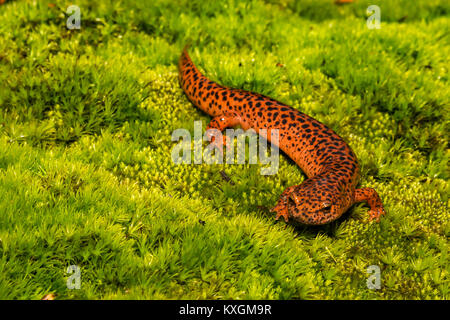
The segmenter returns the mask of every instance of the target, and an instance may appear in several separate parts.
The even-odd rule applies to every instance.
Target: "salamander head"
[[[344,191],[335,180],[328,177],[320,177],[307,180],[296,188],[290,195],[288,199],[288,212],[289,218],[297,222],[304,224],[318,225],[327,223],[338,218],[348,207],[347,203],[350,198],[346,196]]]

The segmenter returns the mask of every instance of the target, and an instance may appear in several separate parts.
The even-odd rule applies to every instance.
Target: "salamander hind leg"
[[[215,132],[210,129],[215,129],[222,132],[227,128],[235,126],[241,124],[241,119],[239,115],[235,113],[231,112],[229,113],[225,113],[212,119],[206,128],[207,136],[210,140],[212,145],[218,149],[220,153],[223,153],[223,146],[227,146],[227,139],[225,135],[222,136],[222,141],[216,141]]]
[[[374,189],[370,188],[362,188],[360,189],[356,189],[354,194],[354,198],[355,202],[367,202],[370,208],[369,212],[369,220],[375,220],[379,222],[381,216],[386,214],[381,200],[378,194]]]

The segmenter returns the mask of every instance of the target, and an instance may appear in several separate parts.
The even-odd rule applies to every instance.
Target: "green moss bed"
[[[449,168],[448,164],[450,32],[449,2],[445,0],[420,1],[362,0],[340,7],[331,1],[192,1],[142,0],[129,1],[6,1],[0,8],[0,299],[39,299],[48,294],[60,299],[449,299]],[[204,128],[210,118],[194,107],[184,95],[177,81],[177,60],[185,43],[190,43],[191,58],[207,76],[221,84],[263,93],[293,106],[330,126],[348,142],[358,156],[362,169],[361,186],[374,187],[381,196],[388,214],[378,223],[368,221],[367,204],[356,204],[339,220],[319,227],[289,225],[283,222],[276,223],[269,210],[286,187],[301,183],[306,177],[294,163],[282,154],[278,174],[269,176],[260,175],[261,164],[175,165],[171,158],[171,132],[182,127],[193,132],[194,120],[202,120]],[[80,6],[81,29],[67,29],[67,7],[72,4]],[[367,6],[378,5],[381,11],[380,29],[367,28]],[[68,289],[68,266],[80,267],[81,289]],[[380,267],[381,289],[368,289],[369,267],[373,265]]]

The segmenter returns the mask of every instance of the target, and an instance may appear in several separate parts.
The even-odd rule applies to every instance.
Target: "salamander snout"
[[[287,201],[287,214],[289,219],[304,224],[323,224],[332,220],[337,216],[341,214],[340,209],[342,207],[339,203],[340,196],[339,191],[335,188],[330,188],[323,184],[323,180],[321,181],[307,181],[293,190],[289,195]]]
[[[318,225],[325,224],[336,219],[342,215],[345,210],[349,207],[351,201],[351,197],[347,196],[345,189],[339,186],[342,184],[336,183],[335,179],[330,179],[327,177],[315,177],[306,180],[300,185],[294,186],[289,188],[284,191],[277,205],[271,210],[277,213],[276,218],[283,217],[287,223],[289,221],[294,221],[298,223],[312,225]]]

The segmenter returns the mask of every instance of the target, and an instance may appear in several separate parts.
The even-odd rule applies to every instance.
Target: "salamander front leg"
[[[277,212],[275,220],[276,219],[277,220],[282,216],[287,223],[289,219],[288,204],[288,200],[290,196],[297,186],[292,186],[285,189],[285,190],[281,195],[278,201],[277,205],[270,210],[272,212]]]
[[[362,188],[360,189],[356,189],[354,194],[354,198],[355,202],[367,202],[370,208],[369,212],[369,220],[375,220],[379,222],[381,216],[386,214],[381,200],[378,194],[374,189],[370,188]]]

